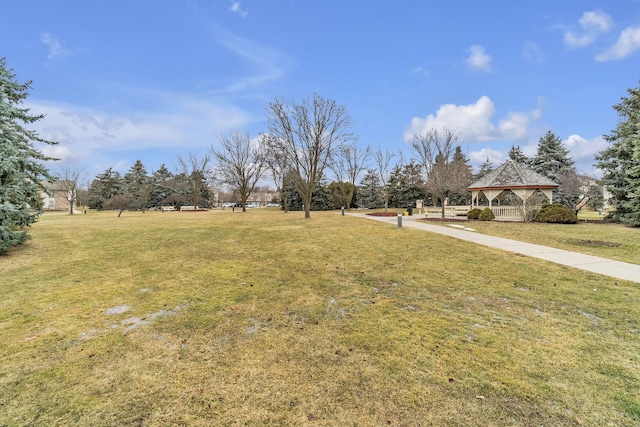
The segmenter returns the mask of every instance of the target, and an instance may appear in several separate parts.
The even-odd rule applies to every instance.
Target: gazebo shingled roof
[[[522,188],[550,188],[554,189],[559,186],[550,179],[530,169],[524,165],[516,162],[512,160],[508,160],[493,171],[487,174],[469,186],[468,190],[499,189]]]
[[[489,205],[497,219],[522,220],[528,201],[536,192],[540,191],[552,202],[554,190],[558,188],[558,184],[546,177],[513,160],[509,160],[493,171],[487,174],[472,184],[468,188],[472,195],[472,207],[478,207],[482,194],[487,200]],[[521,201],[522,209],[500,206],[501,196],[507,192],[515,194]],[[498,207],[493,208],[493,199],[498,200]]]

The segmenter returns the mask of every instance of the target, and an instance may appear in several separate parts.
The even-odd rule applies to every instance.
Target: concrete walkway
[[[486,246],[537,258],[567,266],[624,280],[640,283],[640,265],[611,260],[603,258],[564,250],[487,235],[454,227],[429,224],[424,221],[416,221],[417,217],[413,216],[403,216],[402,221],[402,226],[423,230],[448,236]],[[354,216],[384,222],[397,227],[398,221],[397,217],[379,217],[362,214],[348,214]],[[464,224],[459,222],[455,226]]]

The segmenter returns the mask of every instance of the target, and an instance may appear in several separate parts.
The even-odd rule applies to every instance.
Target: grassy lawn
[[[640,227],[631,227],[599,221],[580,222],[576,224],[552,224],[507,222],[493,221],[489,222],[481,221],[474,221],[465,224],[481,233],[523,241],[618,260],[636,264],[640,264]]]
[[[32,229],[33,240],[0,260],[0,425],[67,426],[355,425],[560,426],[628,426],[640,424],[640,290],[637,285],[428,233],[331,213],[312,213],[312,220],[303,220],[302,214],[254,210],[247,212],[124,213],[120,219],[113,213],[44,216]]]

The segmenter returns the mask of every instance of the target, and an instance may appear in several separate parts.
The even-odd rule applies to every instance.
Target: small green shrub
[[[552,205],[548,204],[543,205],[542,209],[538,213],[534,219],[534,222],[547,223],[569,224],[573,224],[577,223],[577,215],[569,209],[560,203]]]
[[[490,221],[496,218],[492,211],[489,207],[488,207],[483,210],[482,211],[478,218],[479,220],[484,221]]]
[[[482,212],[482,210],[478,208],[474,208],[467,212],[467,218],[470,219],[478,219],[480,215]]]

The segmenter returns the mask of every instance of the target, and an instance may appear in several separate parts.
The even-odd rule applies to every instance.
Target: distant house
[[[50,194],[45,193],[41,193],[43,210],[46,211],[69,211],[69,191],[65,187],[64,182],[60,181],[57,181],[52,183],[48,182],[42,182],[43,186],[48,190]]]
[[[522,164],[509,160],[471,185],[467,188],[472,194],[472,208],[489,207],[493,212],[497,220],[522,220],[525,212],[536,207],[542,198],[548,203],[553,203],[553,192],[559,185],[543,175],[539,174]]]

